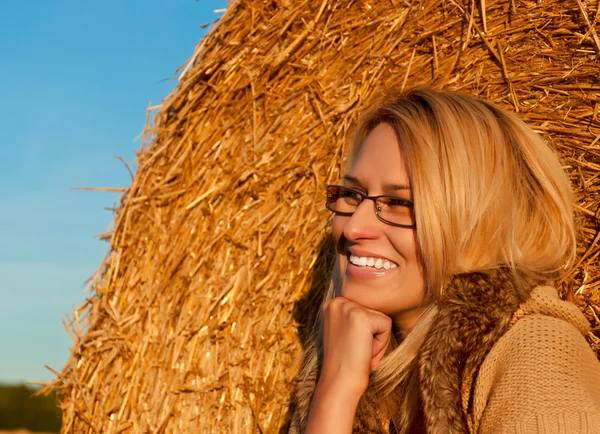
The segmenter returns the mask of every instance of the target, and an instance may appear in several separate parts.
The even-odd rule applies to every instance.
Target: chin
[[[401,275],[392,273],[379,279],[364,280],[354,279],[346,275],[342,279],[342,284],[340,295],[366,308],[378,311],[394,319],[411,316],[413,312],[421,309],[424,297],[424,292],[422,286],[417,284],[408,286],[399,284],[399,280],[408,278],[402,271],[398,270]]]
[[[340,293],[340,295],[351,301],[367,308],[379,311],[387,314],[384,310],[387,310],[385,301],[380,299],[382,294],[378,294],[381,290],[381,285],[365,284],[354,282],[349,282],[345,279],[344,279]]]

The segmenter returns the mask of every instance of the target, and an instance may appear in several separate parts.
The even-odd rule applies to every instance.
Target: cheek
[[[332,237],[337,255],[337,260],[339,275],[344,276],[345,274],[348,260],[346,255],[343,251],[342,241],[340,241],[343,236],[343,230],[346,219],[342,216],[335,215],[333,219],[332,224]]]
[[[332,237],[337,251],[339,247],[339,243],[343,233],[343,229],[346,219],[342,216],[334,215],[332,222]]]
[[[404,229],[389,235],[391,243],[395,249],[407,263],[416,265],[420,262],[418,257],[416,240],[414,231]]]

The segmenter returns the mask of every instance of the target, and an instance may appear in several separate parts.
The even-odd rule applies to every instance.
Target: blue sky
[[[118,155],[134,165],[134,153],[141,145],[135,139],[143,128],[148,104],[160,102],[176,85],[175,70],[191,56],[195,46],[207,30],[199,26],[223,16],[213,10],[227,7],[227,0],[105,0],[101,2],[74,0],[0,2],[0,129],[0,362],[0,382],[49,381],[53,375],[42,366],[47,364],[60,371],[67,359],[71,341],[62,325],[59,314],[72,312],[84,299],[84,283],[99,265],[106,251],[107,243],[93,238],[96,234],[106,231],[112,220],[112,214],[104,207],[112,207],[118,194],[71,190],[76,186],[127,187],[131,179],[124,165],[113,156]]]

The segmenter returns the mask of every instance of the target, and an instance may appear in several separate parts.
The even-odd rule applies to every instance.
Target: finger
[[[384,315],[378,315],[378,318],[374,321],[373,326],[372,356],[371,367],[375,367],[381,360],[385,354],[385,352],[391,338],[392,322],[390,318]]]
[[[386,341],[389,340],[390,335],[392,326],[392,322],[391,318],[377,311],[376,314],[370,316],[369,324],[371,333],[375,339],[383,339],[387,337]]]
[[[370,366],[372,368],[376,367],[381,360],[382,360],[385,355],[386,350],[389,343],[389,338],[386,342],[380,345],[377,340],[373,340],[372,356]]]

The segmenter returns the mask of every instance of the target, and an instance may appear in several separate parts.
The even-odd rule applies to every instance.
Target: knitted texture
[[[577,307],[570,303],[560,300],[553,288],[539,287],[534,290],[527,302],[522,305],[513,318],[514,325],[494,346],[481,366],[472,398],[472,412],[469,416],[476,432],[483,434],[494,433],[536,433],[543,434],[600,433],[600,365],[583,336],[589,331],[589,325]]]
[[[420,364],[419,387],[425,426],[420,432],[447,434],[477,433],[482,434],[600,434],[600,364],[584,337],[589,331],[589,324],[577,307],[571,303],[560,300],[555,289],[550,287],[535,287],[524,301],[520,302],[507,276],[500,272],[490,275],[472,274],[457,277],[445,292],[445,302],[439,305],[438,316],[421,348],[418,360]],[[292,419],[290,433],[301,433],[306,420],[311,399],[318,376],[315,371],[298,384],[295,396],[296,407]],[[380,416],[367,399],[356,413],[353,432],[388,432],[388,425],[382,428]],[[400,402],[407,390],[400,384]]]

